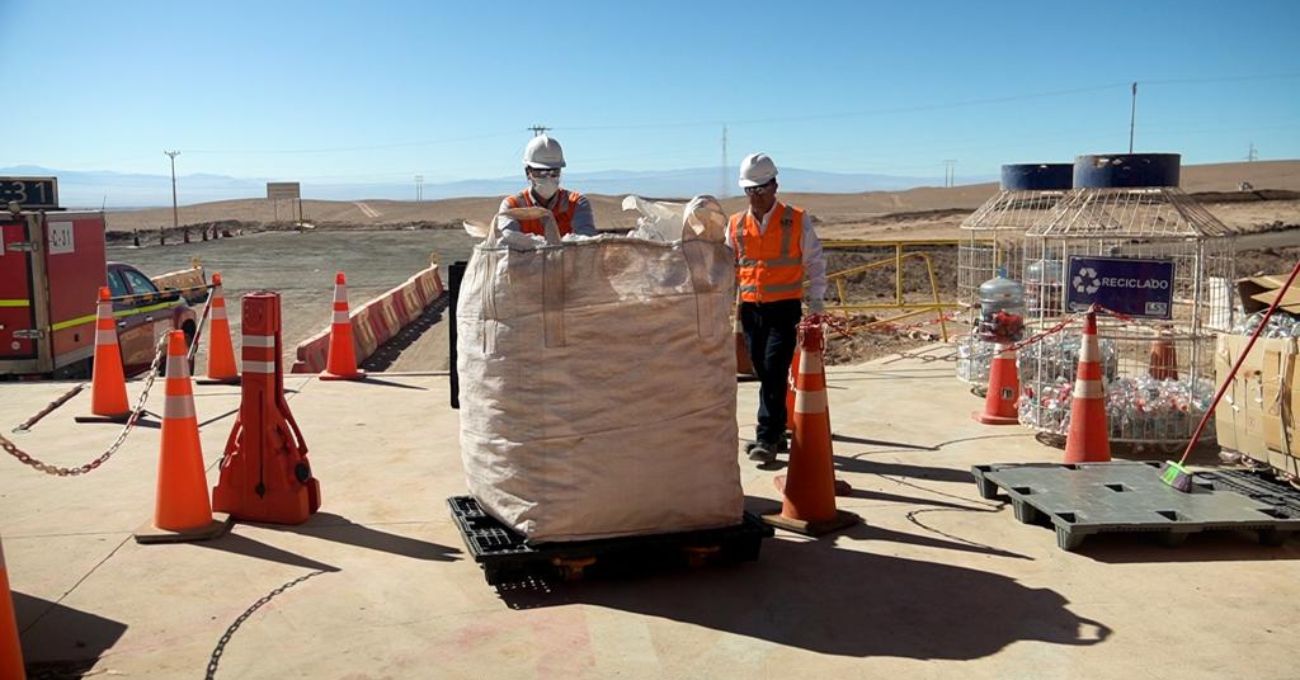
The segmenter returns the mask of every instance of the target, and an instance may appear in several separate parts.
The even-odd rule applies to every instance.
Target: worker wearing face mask
[[[554,216],[561,236],[571,234],[597,235],[592,208],[587,198],[575,191],[561,190],[560,185],[561,169],[566,165],[560,143],[546,135],[532,137],[525,149],[523,160],[529,187],[519,193],[505,198],[500,205],[499,213],[508,209],[537,206],[549,209]],[[503,227],[531,234],[544,235],[544,227],[541,220],[508,220]]]
[[[811,314],[823,314],[826,285],[826,268],[821,242],[813,229],[811,218],[803,209],[777,201],[777,167],[767,154],[758,153],[747,156],[742,162],[739,183],[748,197],[749,209],[730,216],[726,242],[734,249],[737,263],[737,286],[741,303],[739,313],[750,357],[761,383],[755,442],[748,447],[749,458],[761,464],[772,463],[783,445],[787,419],[786,406],[787,380],[797,340],[797,326],[802,316],[802,302],[806,297]]]

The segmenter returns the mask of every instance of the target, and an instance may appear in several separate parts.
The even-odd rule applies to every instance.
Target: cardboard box
[[[1243,310],[1248,314],[1267,309],[1278,296],[1278,291],[1286,281],[1288,274],[1251,277],[1236,280],[1237,287]],[[1286,294],[1279,305],[1279,310],[1295,315],[1300,315],[1300,290],[1293,286]]]
[[[1295,338],[1261,338],[1255,343],[1216,410],[1216,432],[1221,448],[1238,452],[1282,471],[1295,474],[1300,467],[1300,436],[1296,432],[1294,407],[1300,406],[1300,349]],[[1216,383],[1221,384],[1248,341],[1249,337],[1223,334],[1218,337],[1215,358]]]

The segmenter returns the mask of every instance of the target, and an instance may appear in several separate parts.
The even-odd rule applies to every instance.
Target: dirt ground
[[[258,290],[273,290],[281,294],[283,327],[282,338],[286,368],[292,363],[294,346],[329,325],[335,271],[346,272],[349,300],[354,307],[404,282],[411,275],[428,266],[432,254],[444,263],[467,258],[473,242],[462,230],[429,230],[425,231],[390,231],[295,233],[265,233],[215,241],[146,248],[109,247],[109,259],[131,263],[151,275],[189,266],[190,258],[199,258],[209,273],[220,272],[223,276],[232,331],[238,344],[241,295]],[[441,370],[446,368],[445,335],[441,351],[434,347],[436,341],[431,335],[403,358],[400,370]],[[197,371],[205,369],[204,352],[199,353]]]

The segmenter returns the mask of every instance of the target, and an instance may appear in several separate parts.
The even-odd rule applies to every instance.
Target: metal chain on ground
[[[284,584],[271,591],[255,602],[237,617],[235,621],[228,627],[219,640],[210,657],[205,680],[212,680],[215,676],[222,656],[226,647],[235,633],[255,612],[273,599],[291,588],[319,575],[326,573],[326,570],[318,570],[299,577]]]
[[[68,468],[56,466],[42,461],[17,447],[15,443],[0,434],[0,447],[23,464],[50,475],[62,477],[82,475],[98,468],[118,451],[135,425],[144,409],[151,389],[157,376],[162,358],[166,353],[167,336],[163,336],[160,340],[142,391],[122,430],[109,448],[97,458],[78,467]]]

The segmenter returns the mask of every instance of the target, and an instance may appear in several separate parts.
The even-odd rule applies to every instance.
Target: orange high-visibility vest
[[[802,298],[804,275],[802,256],[802,229],[805,213],[800,209],[777,202],[773,209],[772,216],[765,233],[760,233],[760,220],[746,211],[731,215],[729,227],[737,258],[737,283],[742,302],[770,302]]]
[[[556,220],[560,237],[572,233],[572,223],[577,207],[582,195],[575,191],[560,190],[558,194],[558,199],[550,209]],[[536,206],[531,189],[526,189],[519,193],[508,197],[507,202],[510,209]],[[519,220],[523,233],[545,236],[544,226],[541,220]]]

